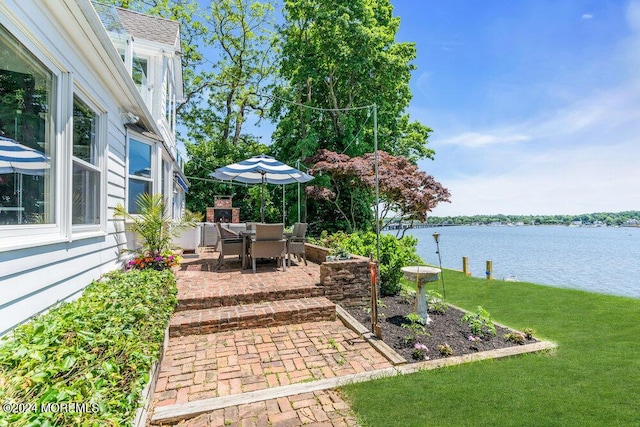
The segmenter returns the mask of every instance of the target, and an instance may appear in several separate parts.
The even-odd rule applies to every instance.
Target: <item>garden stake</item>
[[[440,272],[440,276],[442,284],[443,294],[443,303],[446,302],[446,295],[445,286],[442,267],[441,256],[439,248],[439,233],[435,232],[437,233],[433,233],[433,237],[436,243],[437,248],[436,252],[438,256],[439,262]]]
[[[371,332],[375,335],[380,339],[382,339],[382,333],[381,329],[378,325],[378,318],[377,305],[378,301],[377,288],[378,268],[377,261],[374,261],[373,257],[373,253],[371,253],[370,258],[369,265],[371,280],[371,290],[370,294],[371,302]]]

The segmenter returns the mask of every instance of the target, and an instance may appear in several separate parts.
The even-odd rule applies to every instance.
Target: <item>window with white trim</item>
[[[48,69],[21,43],[0,24],[0,227],[13,226],[54,224],[54,196],[55,182],[54,163],[55,134],[53,130],[53,118],[56,102],[55,94],[57,81],[53,73]],[[9,233],[3,230],[2,235],[8,237]]]
[[[129,166],[128,173],[129,177],[128,184],[128,212],[133,214],[138,213],[137,201],[139,196],[144,193],[152,194],[153,189],[152,170],[152,145],[130,137],[129,142]]]
[[[99,132],[99,115],[85,103],[74,95],[73,110],[73,163],[72,196],[72,225],[98,225],[101,221],[101,180]]]

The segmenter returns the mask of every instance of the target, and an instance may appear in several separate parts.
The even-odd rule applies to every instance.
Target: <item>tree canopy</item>
[[[414,160],[433,156],[433,151],[425,147],[431,129],[410,119],[406,111],[411,98],[409,82],[414,66],[411,61],[417,56],[414,43],[398,43],[394,41],[400,20],[392,15],[392,7],[389,0],[339,0],[328,2],[317,0],[285,0],[283,12],[285,22],[280,28],[282,43],[279,72],[286,85],[276,88],[272,112],[277,122],[277,128],[273,138],[277,156],[287,161],[305,158],[324,148],[354,156],[374,151],[372,105],[376,105],[379,148]]]
[[[394,40],[401,21],[392,15],[392,6],[388,0],[338,0],[330,3],[317,0],[285,0],[283,12],[285,22],[280,28],[282,43],[279,69],[283,84],[275,88],[272,115],[277,124],[273,138],[274,154],[282,160],[290,162],[312,158],[320,149],[354,158],[373,152],[377,141],[378,149],[404,157],[408,163],[414,164],[419,159],[433,157],[434,152],[426,146],[431,128],[410,119],[406,110],[411,99],[409,84],[416,52],[414,43],[399,43]],[[341,225],[335,220],[344,221],[349,229],[368,228],[372,222],[372,196],[362,176],[356,178],[356,174],[344,174],[332,168],[331,186],[327,186],[327,179],[318,179],[308,193],[316,199],[309,206],[310,215],[319,222],[318,227],[331,230]],[[318,167],[305,161],[307,167]],[[323,188],[335,194],[330,196]]]
[[[416,53],[415,44],[395,41],[400,22],[389,0],[284,0],[281,9],[276,10],[271,1],[221,0],[207,4],[193,0],[105,0],[109,3],[177,20],[181,23],[185,94],[184,103],[179,106],[179,130],[189,158],[184,171],[192,183],[186,205],[193,211],[203,212],[216,194],[235,195],[234,204],[240,203],[242,220],[255,219],[256,192],[249,188],[223,183],[211,183],[209,174],[218,167],[261,153],[268,153],[289,164],[304,169],[316,166],[309,159],[323,150],[352,159],[353,167],[360,162],[360,170],[346,175],[334,174],[333,178],[316,176],[314,187],[341,192],[337,199],[317,197],[306,202],[302,209],[307,215],[302,219],[315,221],[315,230],[366,229],[372,225],[371,175],[364,173],[363,165],[370,165],[376,141],[381,155],[389,155],[387,170],[411,170],[411,174],[380,182],[386,207],[409,218],[422,218],[438,201],[448,201],[449,193],[431,177],[417,170],[416,160],[435,157],[427,142],[432,129],[410,117],[407,111],[411,97],[409,83]],[[278,218],[282,192],[271,187],[267,197],[267,217]],[[254,123],[269,120],[275,127],[270,143],[263,144]],[[295,197],[293,186],[285,196],[291,202]]]

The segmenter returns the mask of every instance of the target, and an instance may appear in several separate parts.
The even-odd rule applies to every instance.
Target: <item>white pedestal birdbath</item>
[[[416,312],[423,320],[425,325],[432,321],[428,315],[428,310],[426,294],[426,284],[428,283],[437,281],[441,270],[437,268],[425,266],[408,266],[402,268],[404,278],[411,281],[416,282],[417,286],[416,301],[415,306]]]

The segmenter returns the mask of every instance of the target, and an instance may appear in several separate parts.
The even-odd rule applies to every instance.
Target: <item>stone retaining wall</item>
[[[320,287],[322,287],[324,292],[324,296],[333,302],[347,308],[355,308],[368,307],[370,304],[370,283],[369,258],[352,255],[352,259],[326,262],[326,259],[329,249],[324,247],[307,243],[305,247],[306,256],[309,261],[320,264]]]

